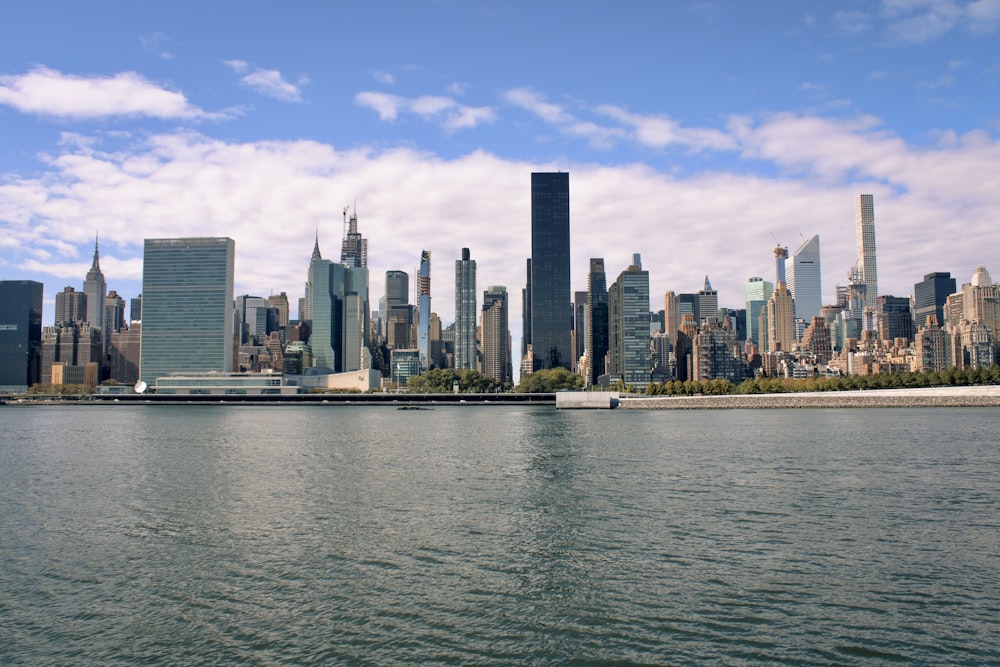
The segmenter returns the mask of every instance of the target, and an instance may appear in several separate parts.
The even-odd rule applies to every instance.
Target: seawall
[[[1000,407],[1000,385],[984,385],[967,387],[942,387],[794,393],[677,397],[655,396],[621,397],[618,408],[623,409],[778,409],[801,408],[881,408],[904,407]]]

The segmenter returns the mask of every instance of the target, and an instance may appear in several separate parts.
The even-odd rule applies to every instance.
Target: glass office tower
[[[23,393],[32,385],[40,382],[42,332],[43,285],[39,282],[27,280],[0,281],[0,393]]]
[[[170,374],[190,372],[232,372],[234,357],[234,274],[235,242],[229,238],[178,238],[174,239],[146,239],[144,246],[143,275],[142,331],[140,359],[140,380],[152,387],[158,377]]]
[[[559,367],[572,368],[572,348],[571,337],[572,315],[570,276],[570,235],[569,174],[560,173],[531,173],[532,196],[531,201],[532,235],[531,270],[531,338],[535,370]]]

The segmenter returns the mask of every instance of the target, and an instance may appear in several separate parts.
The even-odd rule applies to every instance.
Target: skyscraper
[[[312,329],[309,340],[314,366],[328,368],[337,373],[358,370],[371,366],[367,347],[368,287],[368,269],[363,266],[351,268],[319,257],[318,244],[309,266],[309,282],[312,286],[309,307],[312,318]]]
[[[502,383],[512,381],[512,365],[510,349],[510,335],[508,327],[508,299],[506,286],[490,286],[484,293],[484,299],[482,309],[482,374]]]
[[[352,212],[348,219],[347,213],[349,208],[345,206],[344,211],[345,234],[342,242],[341,265],[350,268],[367,268],[367,240],[358,232],[358,221],[356,210]]]
[[[572,367],[571,324],[572,314],[570,276],[570,233],[569,174],[561,173],[531,173],[531,202],[532,241],[531,264],[531,338],[535,369],[568,368]]]
[[[671,290],[667,290],[664,296],[664,332],[668,337],[671,344],[676,343],[676,336],[680,322],[680,314],[678,296]]]
[[[421,371],[429,369],[431,365],[429,343],[431,304],[431,252],[427,250],[422,250],[417,281],[418,317],[418,326],[417,345],[419,353],[419,362]]]
[[[86,276],[84,283],[84,292],[87,297],[87,315],[86,320],[94,326],[99,327],[103,326],[104,303],[107,286],[99,264],[99,255],[98,244],[95,239],[95,247],[92,265]]]
[[[820,258],[820,241],[818,235],[814,235],[803,243],[792,255],[791,271],[788,275],[787,285],[795,303],[795,318],[804,320],[808,323],[812,323],[812,318],[819,314],[822,305],[821,265]]]
[[[774,248],[775,266],[775,272],[776,276],[775,284],[780,283],[786,283],[786,261],[789,256],[787,247],[783,247],[779,244]]]
[[[87,317],[87,297],[85,293],[76,291],[72,286],[66,286],[63,291],[55,294],[55,326],[59,326],[76,321],[85,321]]]
[[[620,376],[625,384],[644,386],[649,383],[652,366],[650,344],[651,337],[649,323],[649,273],[642,269],[639,256],[635,254],[633,262],[619,277],[609,290],[608,305],[609,334],[608,339],[608,373]]]
[[[0,281],[0,393],[22,393],[40,380],[42,337],[43,286],[41,282],[22,280]]]
[[[914,285],[914,311],[915,323],[918,330],[926,326],[926,320],[929,315],[934,315],[939,326],[943,326],[945,321],[944,314],[944,305],[947,297],[957,291],[956,280],[950,276],[950,272],[936,272],[925,275],[922,281]]]
[[[873,200],[873,194],[859,194],[856,203],[856,231],[857,253],[856,267],[865,286],[864,307],[874,307],[878,296],[875,223]]]
[[[760,315],[774,291],[774,285],[760,277],[750,277],[745,287],[747,340],[752,342],[759,347],[761,346]]]
[[[234,348],[234,274],[235,242],[229,238],[145,239],[143,266],[143,319],[140,360],[140,379],[152,387],[157,378],[173,373],[218,371],[229,372],[233,371]]]
[[[476,351],[477,305],[476,282],[476,261],[471,259],[469,248],[462,248],[462,259],[455,261],[455,315],[454,368],[458,370],[477,369]]]
[[[718,319],[718,295],[717,291],[713,289],[707,275],[706,274],[703,289],[698,292],[698,312],[699,323],[704,322],[716,322]]]
[[[794,323],[794,302],[789,291],[783,282],[779,282],[768,302],[765,309],[767,325],[767,338],[768,352],[782,351],[789,352],[793,351],[795,346]]]
[[[604,258],[591,258],[588,276],[588,296],[585,326],[585,351],[589,364],[589,372],[585,379],[588,386],[597,383],[599,377],[606,373],[606,359],[608,351],[608,292]]]

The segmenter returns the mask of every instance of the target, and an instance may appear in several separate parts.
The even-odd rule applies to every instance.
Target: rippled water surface
[[[190,664],[889,664],[999,664],[1000,655],[1000,414],[991,409],[956,410],[558,411],[547,407],[472,406],[401,412],[385,406],[0,407],[0,665]]]

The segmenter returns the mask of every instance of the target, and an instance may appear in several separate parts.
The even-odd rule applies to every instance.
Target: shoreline
[[[622,396],[619,401],[618,409],[644,409],[651,410],[674,409],[784,409],[807,408],[880,408],[947,407],[1000,407],[1000,385],[957,386],[843,391],[758,394],[733,394],[713,396]]]

